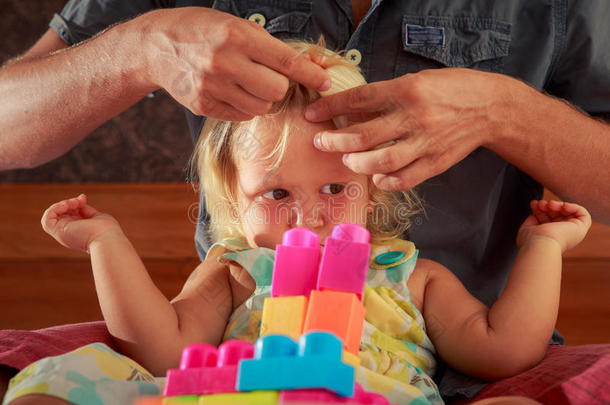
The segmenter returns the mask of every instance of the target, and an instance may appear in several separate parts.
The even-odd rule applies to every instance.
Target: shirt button
[[[266,19],[262,14],[258,13],[252,13],[248,18],[249,21],[252,21],[258,24],[263,27],[264,27],[266,23]]]
[[[362,58],[362,56],[360,52],[356,49],[351,49],[347,51],[345,56],[348,61],[349,62],[355,65],[359,64]]]
[[[404,258],[405,254],[401,251],[391,251],[379,255],[375,258],[375,262],[379,265],[389,265],[397,262]]]

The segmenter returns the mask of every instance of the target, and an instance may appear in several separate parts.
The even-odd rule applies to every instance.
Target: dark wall
[[[0,183],[37,182],[158,182],[171,181],[184,182],[186,177],[185,166],[192,150],[192,146],[182,108],[168,95],[159,90],[153,98],[146,98],[128,110],[111,120],[91,134],[67,154],[38,168],[0,172]],[[50,0],[0,0],[0,64],[25,52],[48,28],[48,24],[54,14],[62,9],[66,1]]]

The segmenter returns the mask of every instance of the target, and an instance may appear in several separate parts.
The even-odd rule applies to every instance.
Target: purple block
[[[309,296],[310,291],[315,290],[318,274],[320,255],[320,243],[319,236],[312,231],[306,228],[294,228],[284,233],[283,238],[282,245],[277,245],[276,250],[272,280],[271,297],[290,296]]]
[[[191,344],[183,350],[179,369],[172,369],[167,371],[167,380],[164,392],[164,396],[197,395],[236,392],[236,381],[239,361],[252,358],[254,353],[254,346],[247,342],[236,340],[231,340],[219,345],[218,351],[213,345],[203,344]]]
[[[361,300],[368,269],[370,252],[370,246],[369,242],[370,236],[369,232],[361,225],[349,223],[344,223],[334,227],[332,235],[326,239],[317,282],[317,290],[328,289],[338,291],[355,293]]]
[[[390,405],[389,401],[381,394],[365,392],[360,385],[356,383],[353,397],[341,397],[330,391],[323,389],[308,389],[284,390],[280,392],[278,404],[280,405],[297,403],[296,404],[332,403],[367,405]]]

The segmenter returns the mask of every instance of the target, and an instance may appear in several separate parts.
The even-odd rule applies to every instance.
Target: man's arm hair
[[[131,34],[119,24],[91,39],[70,48],[51,28],[23,55],[7,62],[0,70],[0,97],[4,101],[0,106],[0,170],[36,167],[65,153],[100,125],[134,104],[154,88],[139,79],[140,61],[131,49],[137,49],[140,36]]]

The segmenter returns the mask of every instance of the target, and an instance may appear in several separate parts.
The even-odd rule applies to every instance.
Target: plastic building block
[[[284,233],[282,244],[276,246],[271,292],[271,297],[288,296],[309,296],[310,291],[316,288],[319,267],[320,255],[320,240],[317,234],[306,228],[294,228]]]
[[[265,298],[262,315],[260,333],[260,337],[272,334],[284,334],[296,340],[302,335],[303,324],[308,305],[308,298],[301,296],[296,296],[292,297],[287,297]]]
[[[311,332],[299,338],[298,343],[286,336],[280,335],[269,335],[257,340],[255,347],[255,357],[251,360],[240,361],[237,385],[238,391],[296,389],[301,388],[325,388],[343,396],[352,396],[354,389],[354,368],[341,361],[343,345],[339,339],[331,333],[325,332]]]
[[[286,391],[281,391],[279,398],[279,405],[299,403],[297,404],[330,403],[340,403],[359,404],[390,405],[389,401],[381,394],[365,392],[359,384],[355,384],[355,388],[354,395],[349,398],[339,396],[326,390],[316,389],[305,389]]]
[[[198,405],[278,405],[279,391],[256,391],[255,392],[224,394],[218,394],[199,397],[199,401]]]
[[[200,396],[194,395],[190,395],[188,396],[167,397],[153,396],[145,396],[137,398],[133,405],[198,405]]]
[[[312,291],[310,296],[308,308],[303,330],[304,333],[315,330],[323,330],[332,332],[341,339],[347,351],[355,355],[359,352],[363,326],[365,315],[365,311],[362,303],[354,293],[341,292],[337,291]]]
[[[344,349],[342,359],[344,363],[351,365],[355,370],[355,377],[357,377],[360,364],[360,358],[356,355]]]
[[[187,396],[180,396],[174,397],[164,398],[162,404],[165,405],[198,405],[199,403],[199,399],[200,397],[196,395],[189,395]]]
[[[218,350],[213,346],[206,344],[193,344],[188,346],[183,350],[179,369],[168,370],[164,396],[172,396],[210,394],[236,392],[236,379],[239,360],[253,358],[254,347],[250,343],[237,340],[230,340],[220,345]]]
[[[163,402],[164,398],[163,397],[155,396],[144,396],[137,398],[134,403],[134,405],[163,405]]]
[[[371,235],[365,228],[357,224],[345,223],[333,227],[332,236],[326,239],[320,266],[316,290],[327,289],[355,293],[361,300],[369,264],[370,248],[369,240]]]

